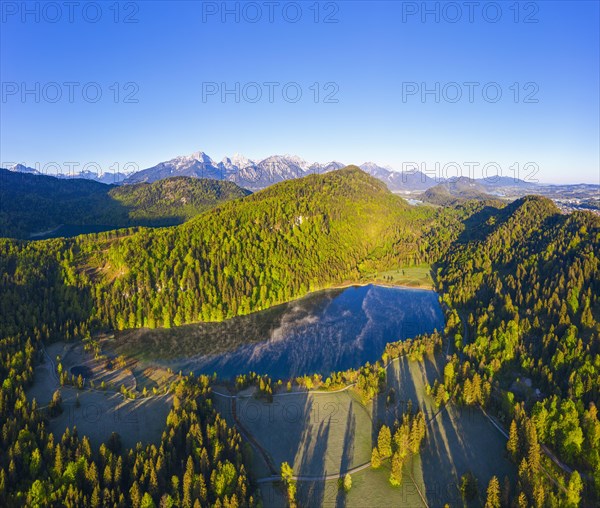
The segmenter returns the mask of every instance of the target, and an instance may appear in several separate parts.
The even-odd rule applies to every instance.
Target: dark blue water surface
[[[44,240],[53,238],[70,237],[94,233],[99,233],[118,229],[118,227],[107,225],[60,225],[58,228],[44,233],[35,234],[29,237],[33,240]]]
[[[319,373],[327,376],[332,372],[358,367],[367,362],[374,362],[380,358],[387,343],[413,337],[420,334],[443,330],[444,320],[437,294],[433,291],[368,285],[340,290],[325,291],[287,304],[282,317],[270,332],[267,340],[244,345],[232,351],[215,355],[196,356],[181,364],[184,372],[211,374],[215,371],[220,378],[229,378],[252,371],[283,379],[301,375]]]

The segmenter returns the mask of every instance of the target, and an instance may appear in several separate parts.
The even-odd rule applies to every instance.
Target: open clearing
[[[369,275],[376,281],[380,281],[385,284],[394,284],[403,286],[427,289],[433,289],[433,284],[430,273],[432,268],[427,264],[422,264],[417,266],[404,267],[371,274]]]
[[[450,403],[441,410],[434,405],[433,398],[425,394],[425,382],[432,384],[435,378],[442,375],[444,360],[440,354],[435,358],[426,356],[422,362],[411,362],[405,357],[390,364],[388,368],[388,386],[393,387],[397,395],[397,402],[394,408],[376,407],[379,418],[384,414],[388,423],[394,418],[393,411],[403,412],[408,404],[417,405],[424,412],[429,423],[426,439],[420,455],[412,464],[412,476],[430,506],[442,506],[446,503],[452,505],[463,504],[457,487],[461,476],[470,470],[478,480],[480,491],[484,492],[491,477],[497,475],[502,485],[504,477],[508,476],[511,481],[515,480],[515,467],[507,458],[505,449],[506,440],[488,420],[478,407],[460,407]]]
[[[82,365],[88,366],[92,372],[92,378],[97,381],[105,380],[108,386],[114,384],[116,389],[122,384],[131,388],[137,384],[130,369],[116,369],[104,372],[101,367],[101,363],[94,360],[92,355],[84,351],[81,344],[54,343],[47,347],[47,356],[35,370],[34,384],[27,392],[28,400],[36,399],[39,407],[47,406],[56,390],[61,391],[63,412],[50,420],[49,429],[58,437],[62,435],[66,429],[76,427],[80,436],[86,435],[94,446],[98,446],[107,440],[113,432],[118,432],[125,447],[135,447],[137,442],[148,443],[158,443],[166,424],[166,418],[172,405],[172,396],[169,394],[133,399],[124,398],[119,392],[110,389],[104,390],[90,389],[88,381],[83,391],[68,385],[61,387],[54,367],[57,355],[61,357],[64,369]]]
[[[406,508],[421,508],[426,506],[421,497],[415,485],[410,478],[408,467],[404,469],[402,486],[395,488],[390,486],[388,481],[389,473],[389,465],[385,464],[378,470],[368,469],[352,474],[352,488],[348,493],[344,493],[339,490],[337,481],[325,481],[297,482],[297,495],[299,506],[309,508],[316,507],[381,508],[399,507]],[[282,488],[276,484],[260,484],[264,508],[280,508],[285,505],[285,501]]]
[[[270,455],[274,463],[278,465],[285,461],[291,464],[297,475],[319,477],[325,475],[338,473],[369,462],[371,453],[371,421],[369,411],[357,401],[350,391],[335,393],[313,393],[299,392],[275,396],[272,404],[252,398],[237,399],[237,414],[244,427]]]
[[[80,391],[70,387],[62,388],[63,404],[63,412],[50,420],[50,430],[57,436],[62,435],[68,426],[71,430],[75,425],[80,436],[86,435],[89,439],[92,445],[97,447],[108,439],[113,431],[118,433],[125,448],[133,448],[138,442],[159,444],[161,436],[166,424],[166,419],[172,404],[172,397],[168,394],[132,400],[124,399],[122,395],[114,392],[87,391]],[[79,404],[77,404],[77,395],[79,395]]]
[[[389,463],[385,463],[379,470],[368,469],[352,474],[352,489],[347,493],[342,492],[338,487],[338,481],[316,482],[298,482],[298,497],[300,506],[307,507],[317,506],[332,507],[363,508],[401,507],[420,508],[426,506],[419,494],[417,487],[409,476],[410,471],[408,466],[404,468],[403,481],[399,487],[392,487],[389,483]]]
[[[440,413],[429,428],[424,448],[418,460],[413,463],[413,478],[426,495],[429,506],[443,506],[446,502],[453,506],[463,503],[457,487],[462,475],[470,470],[477,478],[482,504],[485,500],[485,491],[492,476],[497,476],[502,484],[506,475],[514,486],[516,476],[515,467],[506,457],[506,441],[487,419],[479,408],[461,408],[451,405]]]
[[[271,463],[277,466],[286,461],[292,465],[295,476],[312,478],[298,480],[298,498],[301,506],[345,506],[352,507],[427,506],[462,505],[458,485],[462,474],[471,471],[478,479],[480,491],[483,496],[490,478],[496,474],[502,483],[505,475],[514,483],[516,467],[506,459],[505,439],[491,424],[480,409],[472,407],[463,408],[450,404],[440,410],[425,392],[426,383],[432,383],[443,371],[444,357],[425,357],[422,362],[410,361],[405,357],[392,362],[388,367],[388,388],[395,389],[395,404],[386,407],[386,392],[367,405],[362,405],[351,389],[339,392],[296,392],[275,394],[273,404],[245,395],[237,397],[235,404],[237,420],[267,454]],[[405,465],[402,485],[396,489],[389,484],[389,460],[378,471],[368,468],[352,473],[352,488],[348,494],[339,493],[336,479],[324,480],[324,476],[340,474],[369,462],[372,447],[381,423],[391,424],[410,408],[423,410],[429,423],[427,436],[420,454]],[[276,483],[260,483],[265,507],[282,506],[281,490]],[[216,394],[215,405],[230,424],[234,424],[231,400]],[[253,471],[256,478],[266,478],[271,476],[268,466],[255,449]]]

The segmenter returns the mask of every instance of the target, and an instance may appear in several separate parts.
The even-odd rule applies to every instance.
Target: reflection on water
[[[37,233],[33,233],[30,235],[30,239],[35,240],[42,240],[65,237],[65,238],[88,234],[97,233],[114,230],[119,228],[119,226],[103,225],[61,225],[56,228],[48,231]]]
[[[133,343],[147,363],[160,363],[185,372],[217,374],[224,379],[252,371],[276,378],[287,378],[300,375],[318,373],[326,375],[332,372],[356,367],[379,359],[387,343],[443,329],[443,313],[434,291],[384,287],[370,285],[339,290],[323,291],[272,309],[220,323],[210,323],[181,327],[175,331],[162,331],[132,332],[119,338],[119,342],[132,354]],[[161,354],[168,349],[169,355]]]

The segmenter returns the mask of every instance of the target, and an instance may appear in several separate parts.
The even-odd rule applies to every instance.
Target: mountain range
[[[54,175],[64,180],[81,179],[115,185],[125,185],[154,182],[173,177],[189,177],[195,179],[208,179],[234,183],[253,192],[266,188],[273,184],[314,174],[322,174],[343,168],[347,165],[339,161],[309,163],[297,155],[273,155],[261,160],[253,160],[238,154],[225,157],[218,162],[204,152],[199,151],[189,155],[179,156],[134,173],[119,173],[86,171],[67,175]],[[419,170],[399,171],[371,162],[365,162],[359,166],[363,171],[385,183],[392,192],[411,194],[411,198],[417,198],[435,204],[450,205],[466,199],[498,199],[509,201],[533,193],[549,197],[565,212],[581,209],[591,209],[600,214],[597,202],[599,186],[590,184],[551,185],[525,181],[511,176],[498,175],[485,178],[454,177],[448,178],[432,177]],[[39,175],[39,171],[21,163],[8,168],[11,172]],[[477,186],[477,192],[473,192],[473,186]]]
[[[254,191],[262,189],[279,182],[302,177],[311,174],[321,174],[344,168],[346,164],[336,161],[324,163],[309,163],[298,156],[288,155],[273,155],[257,162],[241,155],[223,158],[219,163],[203,152],[197,152],[187,156],[180,156],[135,173],[128,177],[123,183],[128,184],[133,183],[150,182],[174,176],[184,176],[232,181],[240,186]],[[434,180],[422,173],[403,174],[367,161],[359,166],[362,170],[384,182],[391,191],[408,190],[424,190],[436,184]]]
[[[132,173],[98,173],[87,171],[66,175],[55,175],[60,178],[81,178],[108,184],[124,184],[151,183],[167,178],[182,176],[235,182],[241,187],[254,191],[260,190],[278,182],[298,178],[312,174],[322,174],[343,168],[348,165],[338,161],[309,163],[300,157],[293,155],[273,155],[261,160],[253,160],[238,154],[225,157],[218,162],[201,150],[188,155],[179,156],[151,167]],[[389,167],[385,167],[373,162],[365,162],[358,167],[370,175],[384,182],[392,192],[407,192],[424,191],[440,183],[450,182],[457,179],[433,178],[420,171],[396,171]],[[499,176],[494,178],[473,180],[490,191],[501,188],[525,189],[535,187],[533,184],[513,177]],[[17,164],[7,169],[18,173],[40,174],[38,170],[21,164]]]
[[[82,179],[94,181],[106,184],[119,184],[128,177],[128,173],[116,172],[105,172],[99,173],[87,170],[68,174],[63,174],[59,173],[50,175],[33,168],[26,166],[23,164],[16,164],[8,166],[6,169],[15,173],[21,173],[35,175],[53,176],[57,178],[68,179]]]

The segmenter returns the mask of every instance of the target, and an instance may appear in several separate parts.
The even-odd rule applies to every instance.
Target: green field
[[[411,362],[404,358],[395,361],[388,368],[388,386],[393,387],[397,394],[396,408],[379,409],[379,415],[384,414],[388,422],[393,419],[395,410],[401,411],[410,401],[425,412],[429,424],[426,439],[420,455],[413,463],[412,475],[420,489],[424,494],[430,506],[442,506],[448,502],[451,506],[463,504],[457,487],[462,474],[471,471],[478,480],[480,492],[484,492],[491,477],[495,475],[500,479],[501,485],[506,475],[513,483],[516,475],[515,466],[507,459],[505,450],[506,440],[488,420],[478,407],[459,407],[451,403],[441,410],[435,407],[432,397],[425,395],[425,382],[432,384],[437,374],[442,372],[442,358],[426,357],[423,362]]]
[[[336,474],[369,462],[371,454],[371,431],[372,425],[369,408],[364,407],[349,391],[335,393],[312,393],[300,392],[275,396],[273,404],[251,398],[239,399],[237,413],[244,426],[270,455],[275,464],[280,464],[285,461],[291,465],[297,475],[319,477],[325,475]]]
[[[487,419],[479,408],[463,408],[450,404],[441,409],[436,407],[432,398],[425,393],[425,385],[434,381],[443,371],[444,357],[425,357],[422,362],[412,362],[404,357],[388,365],[388,388],[393,388],[396,394],[395,404],[386,406],[387,392],[365,405],[361,404],[351,389],[341,392],[298,392],[275,395],[273,404],[248,396],[248,391],[236,399],[236,415],[245,431],[253,436],[272,464],[278,466],[285,461],[292,465],[295,475],[299,476],[298,497],[301,506],[355,506],[359,507],[424,506],[423,497],[429,506],[462,505],[458,485],[461,476],[469,470],[476,476],[482,496],[492,475],[497,475],[502,483],[506,475],[514,484],[515,469],[505,456],[505,439]],[[423,410],[429,423],[425,442],[420,455],[412,459],[405,467],[402,486],[395,488],[389,484],[389,460],[378,471],[368,468],[352,472],[352,488],[348,494],[338,492],[337,476],[369,462],[371,450],[381,422],[390,425],[411,407]],[[276,483],[260,483],[265,506],[282,506],[281,490]],[[256,478],[270,478],[272,471],[254,447],[253,473]],[[215,405],[231,425],[235,423],[231,409],[231,400],[215,395]]]
[[[389,483],[389,464],[384,464],[379,470],[369,469],[352,474],[352,488],[347,494],[340,490],[336,481],[318,482],[298,482],[298,497],[300,506],[305,507],[319,506],[330,507],[365,508],[398,507],[419,508],[425,505],[415,484],[410,477],[410,467],[404,467],[403,482],[400,487],[392,487]]]
[[[68,427],[72,430],[75,425],[80,436],[87,436],[94,447],[98,447],[109,439],[113,432],[118,432],[125,448],[134,448],[138,442],[159,444],[172,403],[172,398],[171,394],[166,394],[133,400],[125,399],[118,393],[86,390],[79,391],[71,387],[65,387],[61,389],[63,397],[63,413],[50,420],[49,428],[56,436],[61,436]]]
[[[417,484],[426,495],[429,506],[442,506],[446,503],[455,506],[462,503],[457,486],[462,475],[469,471],[477,477],[481,503],[485,503],[485,491],[492,476],[498,476],[501,486],[507,476],[514,487],[516,476],[515,466],[507,458],[505,449],[506,440],[488,420],[479,408],[460,408],[449,404],[446,410],[442,411],[431,425],[420,458],[413,463],[413,475]]]
[[[365,277],[372,279],[376,282],[380,282],[411,287],[417,287],[425,289],[432,289],[433,285],[431,275],[431,267],[427,264],[422,264],[417,266],[410,266],[369,274]]]

